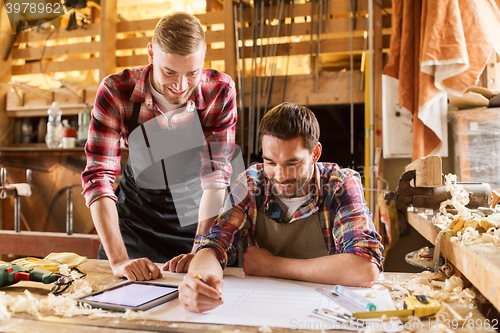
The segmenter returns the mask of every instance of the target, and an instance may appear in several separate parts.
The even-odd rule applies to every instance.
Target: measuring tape
[[[385,315],[387,317],[398,317],[405,318],[409,316],[414,316],[427,319],[432,317],[440,310],[441,306],[439,302],[433,298],[428,296],[420,295],[414,295],[416,296],[411,296],[405,299],[404,306],[405,310],[383,311],[359,312],[353,313],[352,316],[358,319],[362,319],[379,318]]]

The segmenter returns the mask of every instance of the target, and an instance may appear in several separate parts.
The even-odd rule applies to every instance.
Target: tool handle
[[[29,271],[30,276],[29,279],[31,281],[41,282],[45,284],[49,284],[55,282],[59,277],[58,275],[53,272],[47,270],[36,268],[35,268]]]

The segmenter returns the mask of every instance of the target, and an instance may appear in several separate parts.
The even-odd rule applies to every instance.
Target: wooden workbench
[[[200,332],[260,332],[258,326],[245,326],[202,324],[179,322],[169,322],[153,320],[129,320],[112,318],[98,319],[89,319],[84,316],[65,318],[52,315],[41,315],[37,316],[25,314],[17,314],[7,321],[0,321],[0,331],[7,333],[30,333],[37,332],[46,333],[73,332],[125,333],[138,331],[145,332],[187,332],[191,333]],[[103,260],[90,260],[82,265],[83,270],[88,273],[87,279],[99,286],[109,286],[122,281],[112,275],[108,262]],[[1,289],[13,297],[23,293],[25,289],[29,289],[36,298],[44,298],[51,286],[31,282],[23,282]],[[406,273],[385,273],[387,279],[395,279],[408,280],[412,274]],[[272,327],[272,333],[292,332],[297,333],[313,332],[314,330],[289,329]],[[472,330],[459,330],[463,332],[479,332],[490,333],[496,331],[476,328]],[[473,319],[481,321],[485,320],[477,310],[473,310]],[[462,314],[469,313],[469,309],[462,309]],[[423,321],[425,326],[430,322]],[[431,331],[429,330],[421,330],[418,332]],[[455,308],[459,313],[461,309]]]
[[[442,236],[440,249],[444,257],[450,261],[495,307],[498,311],[500,308],[500,248],[496,247],[486,247],[483,245],[464,246],[459,243],[451,242],[450,237]],[[441,229],[433,224],[423,213],[419,213],[412,211],[408,211],[408,222],[423,236],[435,246],[436,238]]]

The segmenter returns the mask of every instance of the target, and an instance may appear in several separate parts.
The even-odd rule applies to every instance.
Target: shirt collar
[[[210,72],[209,70],[202,69],[201,78],[197,86],[194,90],[188,100],[194,102],[195,107],[199,110],[203,110],[206,109],[206,103],[204,99],[202,88],[202,83],[206,81],[207,77]]]

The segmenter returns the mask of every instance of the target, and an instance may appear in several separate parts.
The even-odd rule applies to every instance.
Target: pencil
[[[198,273],[197,275],[196,273],[195,278],[199,280],[208,286],[210,286]],[[223,303],[224,303],[223,299],[221,299],[223,298],[219,296],[220,301]]]

